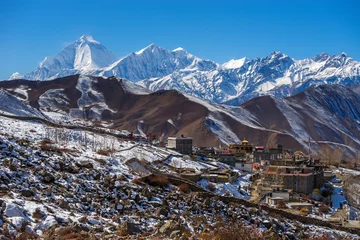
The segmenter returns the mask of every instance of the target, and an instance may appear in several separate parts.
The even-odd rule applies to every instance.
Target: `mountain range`
[[[19,72],[13,74],[9,79],[48,80],[78,74],[108,77],[115,76],[132,81],[152,91],[165,90],[177,90],[183,93],[214,103],[219,103],[231,105],[239,105],[255,97],[269,95],[279,98],[291,96],[303,91],[312,86],[318,86],[323,84],[358,85],[360,81],[360,63],[343,53],[336,55],[330,55],[326,53],[322,53],[311,58],[296,60],[280,52],[276,51],[265,57],[252,59],[243,58],[222,64],[196,57],[182,48],[177,48],[173,50],[168,50],[153,44],[141,50],[130,54],[122,58],[118,57],[92,37],[84,34],[80,39],[71,44],[54,57],[46,57],[35,70],[22,76]]]
[[[165,136],[183,135],[193,137],[195,146],[216,146],[220,144],[239,143],[245,138],[255,145],[263,145],[267,147],[274,147],[281,142],[287,148],[300,149],[307,152],[308,140],[312,141],[312,152],[318,153],[327,148],[340,148],[347,157],[360,156],[360,95],[348,87],[335,84],[322,85],[317,87],[311,87],[306,90],[291,97],[281,98],[270,96],[257,97],[238,106],[213,104],[198,98],[172,90],[161,90],[153,92],[130,81],[114,77],[100,77],[80,75],[74,75],[47,81],[16,80],[0,81],[0,99],[2,103],[0,110],[8,114],[35,117],[46,116],[55,120],[59,119],[62,123],[68,118],[73,125],[73,119],[81,119],[86,122],[112,129],[127,130],[143,135],[150,133]]]

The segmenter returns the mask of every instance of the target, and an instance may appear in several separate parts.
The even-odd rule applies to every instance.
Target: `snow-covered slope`
[[[108,66],[116,61],[118,58],[92,37],[87,35],[84,35],[72,44],[68,46],[55,57],[46,57],[43,62],[41,62],[38,68],[24,76],[25,79],[34,80],[40,80],[51,79],[90,71]]]
[[[45,118],[45,116],[38,110],[33,108],[26,103],[20,100],[6,91],[4,90],[0,90],[0,113],[2,113],[8,115],[12,115],[26,117],[36,117]]]

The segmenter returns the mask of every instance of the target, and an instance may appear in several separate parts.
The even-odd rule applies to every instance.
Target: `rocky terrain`
[[[185,239],[192,237],[199,239],[210,239],[216,237],[223,239],[236,236],[240,239],[245,236],[249,239],[284,239],[327,239],[331,238],[354,239],[359,236],[345,232],[309,224],[305,224],[279,216],[275,217],[264,210],[247,207],[239,203],[225,203],[221,197],[205,194],[210,190],[204,189],[205,193],[194,192],[186,188],[174,185],[162,176],[145,178],[126,163],[133,158],[142,159],[148,164],[165,158],[174,152],[125,140],[117,139],[107,135],[99,135],[91,132],[53,128],[37,121],[26,121],[0,117],[0,179],[1,201],[0,234],[2,239],[102,239],[141,238],[152,239],[177,238]],[[156,168],[156,164],[151,165]]]

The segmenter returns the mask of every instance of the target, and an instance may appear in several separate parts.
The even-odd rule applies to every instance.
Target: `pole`
[[[310,153],[311,155],[310,145],[311,141],[310,140],[310,136],[309,138],[309,143],[308,150],[309,160],[311,160],[311,156]]]

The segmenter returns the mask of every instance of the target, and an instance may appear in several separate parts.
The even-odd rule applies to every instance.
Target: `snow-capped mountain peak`
[[[100,44],[100,42],[99,42],[92,37],[92,36],[85,34],[81,36],[77,41],[82,42],[84,42],[96,44]]]
[[[43,80],[80,73],[88,73],[97,69],[107,67],[118,59],[118,57],[108,50],[90,35],[83,35],[73,43],[69,45],[57,55],[54,57],[48,56],[41,62],[38,68],[24,76],[27,79]]]
[[[13,73],[10,77],[9,80],[20,79],[24,78],[23,77],[23,75],[22,75],[18,72]]]
[[[153,53],[157,51],[166,50],[162,48],[153,43],[144,48],[134,53],[138,55],[145,53],[143,52],[151,52]]]
[[[222,63],[222,68],[225,69],[233,69],[240,68],[249,60],[245,57],[244,57],[240,59],[232,59],[229,61],[223,64]]]

